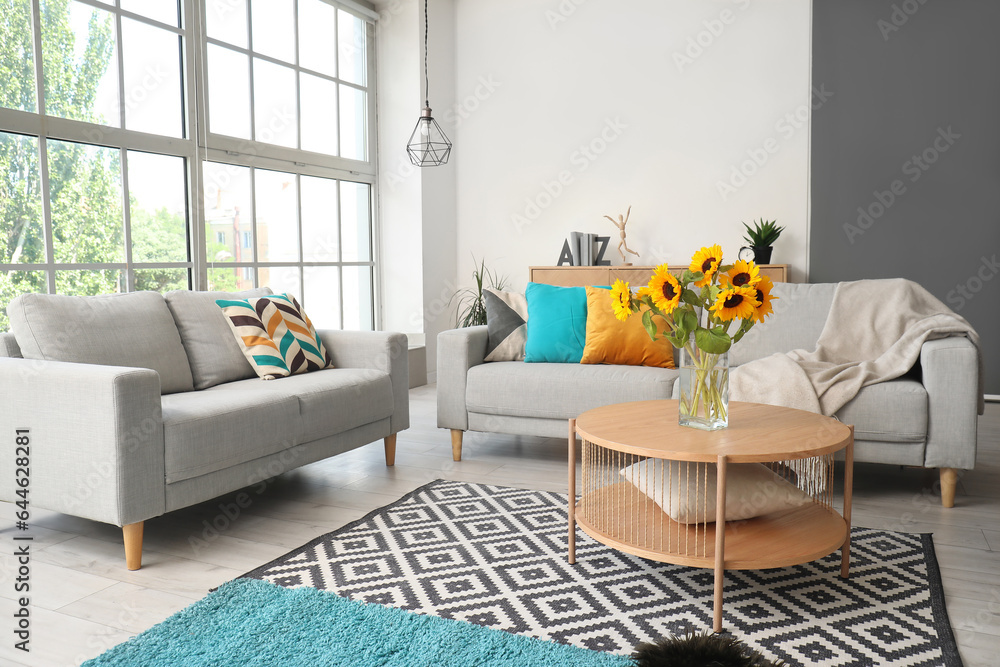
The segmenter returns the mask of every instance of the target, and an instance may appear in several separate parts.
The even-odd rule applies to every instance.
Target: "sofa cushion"
[[[610,364],[654,366],[664,368],[674,368],[673,347],[668,341],[661,339],[653,342],[645,328],[641,316],[634,314],[625,321],[621,321],[614,315],[611,291],[603,288],[586,287],[587,300],[586,341],[580,364]]]
[[[184,290],[166,292],[164,298],[174,320],[190,365],[195,389],[203,389],[219,384],[257,376],[233,336],[222,312],[216,304],[216,300],[225,298],[240,299],[264,296],[272,293],[268,287],[234,293],[215,291],[204,292]]]
[[[579,363],[583,352],[586,336],[587,299],[584,287],[563,287],[529,282],[525,292],[528,316],[526,326],[525,362],[535,363],[548,362]]]
[[[266,380],[324,369],[333,366],[332,359],[303,308],[291,294],[283,294],[239,300],[223,299],[217,301],[224,314],[236,341],[240,344],[244,355],[253,367],[258,376]]]
[[[574,418],[588,409],[621,402],[670,398],[678,374],[677,370],[641,366],[591,365],[549,363],[498,362],[478,365],[469,370],[466,397],[468,411],[488,414],[557,419]]]
[[[486,312],[488,339],[485,362],[523,360],[527,330],[527,302],[524,294],[513,292],[505,292],[483,287],[483,300]]]
[[[24,358],[152,369],[160,375],[161,393],[166,394],[193,390],[192,374],[177,328],[163,297],[156,292],[134,292],[95,296],[77,296],[38,294],[23,294],[14,299],[7,308],[11,329]]]
[[[715,522],[717,515],[717,465],[712,463],[692,465],[675,461],[665,465],[663,461],[646,459],[620,470],[619,474],[662,509],[672,520],[684,524]],[[725,521],[737,521],[800,507],[810,502],[810,496],[766,466],[759,463],[732,463],[727,465]],[[704,469],[704,484],[689,483],[692,466],[696,477]]]
[[[394,406],[391,382],[388,373],[370,369],[348,369],[335,368],[311,373],[297,375],[269,382],[261,382],[257,379],[245,380],[214,387],[202,393],[210,395],[214,392],[245,392],[256,395],[262,392],[277,398],[292,398],[298,402],[298,426],[302,442],[340,433],[350,429],[390,417]]]
[[[922,384],[908,377],[863,387],[836,415],[843,423],[855,425],[855,439],[905,443],[922,443],[926,441],[928,420],[928,396]]]
[[[275,396],[272,392],[227,390],[180,393],[163,397],[162,404],[166,483],[171,483],[203,475],[284,450],[300,443],[299,404],[293,396]],[[258,387],[265,383],[256,382]]]
[[[778,299],[772,302],[773,314],[762,323],[758,323],[737,343],[730,349],[730,365],[736,366],[777,353],[785,353],[795,349],[814,350],[827,319],[837,283],[809,284],[787,283],[775,283],[770,295]]]

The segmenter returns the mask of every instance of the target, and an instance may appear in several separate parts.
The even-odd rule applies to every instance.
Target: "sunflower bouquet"
[[[728,368],[726,355],[732,344],[740,340],[757,322],[762,322],[772,311],[772,282],[753,262],[740,260],[731,265],[722,265],[722,247],[714,245],[696,251],[688,268],[678,277],[670,272],[667,264],[658,265],[646,286],[633,293],[627,282],[617,280],[611,290],[614,314],[622,322],[640,311],[643,325],[652,340],[664,339],[682,351],[680,411],[681,423],[712,430],[728,425]]]

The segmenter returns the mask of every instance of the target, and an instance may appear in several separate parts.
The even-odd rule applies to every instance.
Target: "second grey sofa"
[[[454,460],[461,459],[463,433],[469,430],[566,438],[567,420],[595,407],[629,401],[676,398],[677,370],[635,366],[508,362],[483,362],[488,339],[486,326],[444,331],[437,338],[437,426],[451,430]],[[925,342],[918,367],[902,378],[865,387],[835,415],[855,428],[855,460],[941,469],[942,502],[947,507],[953,505],[958,469],[972,469],[976,463],[977,417],[980,405],[977,350],[967,337],[957,336]],[[754,327],[730,352],[731,367],[776,353],[798,349],[813,350],[826,321],[837,285],[777,283],[773,287],[775,316]]]

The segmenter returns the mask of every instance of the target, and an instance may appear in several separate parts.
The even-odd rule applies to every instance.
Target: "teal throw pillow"
[[[525,293],[527,304],[527,338],[525,346],[525,362],[579,363],[583,353],[586,337],[587,303],[585,287],[562,287],[536,283],[528,283]]]

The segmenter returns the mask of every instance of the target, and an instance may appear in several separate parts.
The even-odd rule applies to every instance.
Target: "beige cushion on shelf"
[[[224,315],[215,302],[220,299],[243,299],[265,296],[272,293],[268,287],[232,293],[219,291],[197,291],[181,290],[168,292],[163,296],[173,317],[191,367],[195,389],[202,389],[228,382],[256,377],[255,371],[244,356],[241,348],[234,338]]]
[[[620,475],[651,499],[673,520],[685,524],[715,521],[717,505],[717,466],[711,463],[703,464],[647,459],[620,470]],[[754,463],[735,463],[727,465],[726,500],[726,521],[742,520],[799,507],[812,501],[810,496],[762,464]]]
[[[7,308],[11,329],[24,358],[152,369],[160,375],[161,394],[193,390],[192,373],[179,334],[163,297],[157,292],[134,292],[130,293],[93,296],[77,296],[38,294],[24,294],[14,299]]]

